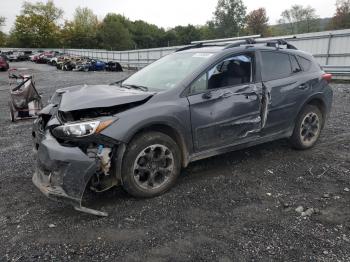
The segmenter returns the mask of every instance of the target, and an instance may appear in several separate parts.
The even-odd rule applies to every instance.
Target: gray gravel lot
[[[0,71],[0,240],[0,261],[163,261],[350,261],[350,181],[350,84],[332,84],[335,94],[333,111],[319,142],[311,151],[297,151],[290,148],[287,141],[283,140],[215,157],[194,163],[184,170],[176,186],[168,193],[157,198],[141,200],[132,198],[119,187],[101,194],[88,193],[86,197],[87,205],[109,212],[109,217],[101,218],[77,212],[70,207],[48,200],[32,185],[31,178],[35,162],[32,154],[31,121],[11,123],[9,119],[7,73]],[[129,73],[86,72],[63,72],[46,65],[28,63],[11,63],[12,66],[33,68],[39,91],[44,93],[44,103],[57,88],[84,83],[90,84],[109,83],[120,79]],[[301,206],[308,212],[300,213],[294,210]]]

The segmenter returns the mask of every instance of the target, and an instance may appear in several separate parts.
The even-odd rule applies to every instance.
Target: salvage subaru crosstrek
[[[220,45],[202,43],[186,47],[160,59],[124,80],[110,85],[76,86],[57,90],[34,124],[33,133],[38,160],[33,182],[46,196],[72,204],[75,209],[98,215],[106,215],[102,212],[81,206],[84,191],[88,187],[97,192],[104,191],[121,184],[125,190],[135,197],[152,197],[162,194],[173,186],[181,170],[193,161],[282,138],[289,138],[292,145],[298,149],[312,148],[318,139],[331,107],[333,93],[329,85],[332,76],[324,72],[312,56],[299,50],[283,40],[260,41],[250,39]]]

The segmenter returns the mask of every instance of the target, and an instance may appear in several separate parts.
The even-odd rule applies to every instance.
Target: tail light
[[[322,76],[322,79],[326,80],[328,83],[332,80],[332,74],[326,73],[325,72]]]

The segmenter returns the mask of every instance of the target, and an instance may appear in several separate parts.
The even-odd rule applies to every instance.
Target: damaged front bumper
[[[33,176],[33,183],[41,192],[51,199],[61,201],[68,204],[73,205],[76,210],[102,216],[106,216],[106,213],[82,207],[82,200],[86,187],[91,179],[101,167],[99,161],[95,158],[90,157],[86,154],[78,147],[62,146],[50,133],[50,131],[40,132],[37,128],[33,133],[35,144],[35,149],[37,153],[37,163],[36,170]]]

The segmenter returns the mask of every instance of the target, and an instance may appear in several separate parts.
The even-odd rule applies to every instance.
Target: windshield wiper
[[[143,86],[139,85],[121,85],[121,87],[131,88],[134,89],[138,89],[143,91],[147,91],[149,90],[148,87]]]

